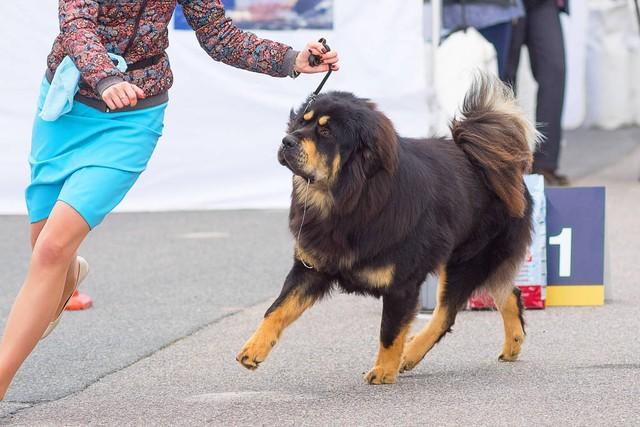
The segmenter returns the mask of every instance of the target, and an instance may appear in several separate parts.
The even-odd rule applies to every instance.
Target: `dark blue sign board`
[[[547,200],[547,284],[547,305],[587,305],[603,303],[605,218],[605,189],[601,187],[584,187],[580,188],[545,188]]]

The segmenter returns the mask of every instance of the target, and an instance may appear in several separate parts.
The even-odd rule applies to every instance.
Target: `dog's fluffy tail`
[[[469,158],[484,174],[489,186],[505,204],[510,215],[523,218],[526,208],[526,202],[523,175],[530,171],[533,159],[532,154],[539,139],[539,134],[532,123],[528,120],[517,104],[511,89],[496,78],[480,73],[475,79],[464,100],[460,116],[453,119],[450,126],[453,139]]]

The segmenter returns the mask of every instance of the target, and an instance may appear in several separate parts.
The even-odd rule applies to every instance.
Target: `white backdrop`
[[[296,80],[276,79],[239,70],[212,61],[200,48],[192,31],[171,31],[169,52],[177,81],[171,91],[164,135],[147,170],[119,209],[140,211],[186,209],[287,207],[289,198],[290,174],[276,162],[276,150],[283,135],[290,107],[299,105],[321,80],[321,76],[303,76]],[[437,94],[443,112],[428,113],[426,87],[428,62],[423,39],[423,0],[335,0],[335,30],[326,32],[306,31],[259,32],[261,36],[279,40],[300,49],[307,41],[326,36],[332,47],[340,51],[342,70],[330,78],[325,90],[347,90],[376,101],[394,122],[399,132],[407,136],[425,136],[431,118],[436,117],[441,134],[447,134],[447,122],[466,91],[472,72],[479,68],[488,70],[495,69],[495,54],[486,41],[472,31],[454,35],[439,48],[436,75]],[[591,0],[572,3],[572,16],[563,18],[568,58],[567,96],[565,100],[564,127],[579,127],[586,119],[589,125],[610,128],[640,122],[640,53],[640,41],[629,0]],[[27,159],[31,126],[38,86],[45,68],[45,59],[57,30],[57,0],[1,0],[0,13],[4,18],[0,33],[0,213],[24,213],[23,191],[29,176]],[[536,88],[523,53],[518,97],[533,118]]]
[[[290,107],[299,105],[318,84],[322,76],[301,76],[298,80],[272,78],[242,71],[212,61],[200,48],[192,32],[171,31],[169,52],[176,79],[167,113],[164,135],[148,168],[119,209],[140,211],[178,209],[287,207],[289,198],[291,174],[277,163],[276,151],[283,134]],[[325,36],[332,47],[340,51],[342,70],[330,78],[325,90],[347,90],[374,99],[394,122],[401,133],[408,136],[423,136],[426,132],[425,73],[422,33],[422,0],[368,0],[365,8],[359,0],[335,0],[335,31],[259,32],[261,36],[276,39],[300,49],[307,41]],[[57,0],[22,1],[18,0],[1,0],[0,7],[3,24],[0,30],[0,142],[0,213],[24,213],[23,190],[28,182],[28,155],[30,132],[38,86],[45,68],[45,59],[57,30]]]

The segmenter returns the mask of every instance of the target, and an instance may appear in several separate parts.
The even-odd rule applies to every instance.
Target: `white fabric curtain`
[[[296,80],[276,79],[239,70],[213,62],[200,48],[191,31],[171,31],[169,52],[176,79],[170,98],[164,133],[149,167],[119,209],[142,211],[185,209],[287,207],[290,193],[290,173],[276,162],[276,150],[283,136],[290,108],[299,105],[318,84],[322,76],[302,76]],[[258,35],[282,41],[300,49],[308,41],[324,36],[333,48],[341,52],[343,70],[331,76],[324,90],[345,90],[373,99],[394,122],[399,132],[408,136],[423,136],[427,134],[426,85],[422,32],[422,0],[368,0],[365,4],[357,0],[335,0],[334,31],[262,31]],[[45,68],[45,59],[57,30],[57,0],[28,1],[4,0],[0,4],[0,14],[4,17],[0,45],[0,91],[2,98],[0,105],[0,213],[24,213],[23,191],[28,182],[29,173],[27,160],[31,127],[38,87]]]

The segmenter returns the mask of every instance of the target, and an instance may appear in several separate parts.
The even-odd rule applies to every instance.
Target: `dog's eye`
[[[329,137],[331,134],[330,130],[326,127],[324,126],[322,126],[318,128],[318,133],[323,137]]]

